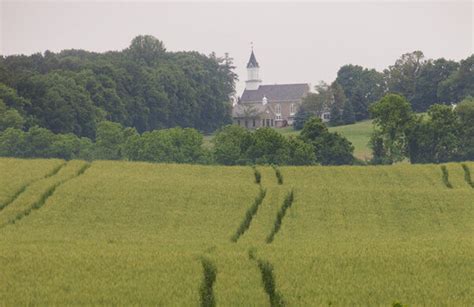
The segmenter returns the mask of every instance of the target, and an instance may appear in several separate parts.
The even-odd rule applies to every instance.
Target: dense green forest
[[[194,52],[168,52],[161,41],[151,36],[139,36],[134,38],[129,47],[119,52],[94,53],[82,50],[68,50],[57,53],[47,51],[29,56],[20,55],[0,57],[0,98],[8,108],[15,109],[24,120],[24,128],[28,129],[36,125],[50,130],[55,133],[73,133],[78,136],[95,138],[97,123],[103,120],[113,121],[128,127],[135,127],[139,132],[176,126],[185,127],[192,127],[204,132],[211,132],[224,125],[230,123],[230,97],[234,92],[236,76],[233,72],[232,59],[227,56],[220,58],[212,54],[207,56]]]

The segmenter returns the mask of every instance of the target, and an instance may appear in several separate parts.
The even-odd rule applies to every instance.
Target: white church
[[[262,85],[262,81],[259,77],[259,71],[260,67],[252,50],[247,66],[247,77],[246,86],[239,100],[233,107],[232,114],[234,124],[251,129],[255,129],[261,127],[284,127],[293,124],[294,117],[300,106],[304,97],[310,92],[310,85],[305,83],[289,84]]]

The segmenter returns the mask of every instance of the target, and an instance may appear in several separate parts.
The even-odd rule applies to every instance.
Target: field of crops
[[[472,287],[474,272],[474,163],[452,163],[444,165],[408,165],[357,167],[256,167],[232,167],[158,164],[98,161],[90,163],[81,161],[0,159],[0,305],[77,305],[81,304],[191,306],[220,306],[391,305],[396,302],[411,305],[439,305],[468,306],[474,302]]]

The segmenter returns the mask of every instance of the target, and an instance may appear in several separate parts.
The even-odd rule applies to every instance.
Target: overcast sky
[[[320,80],[332,82],[340,66],[350,63],[380,70],[392,64],[403,53],[420,50],[429,58],[443,57],[456,60],[465,58],[473,53],[473,11],[473,1],[428,2],[321,2],[262,2],[258,3],[238,2],[213,3],[209,2],[144,2],[138,3],[118,1],[86,2],[7,1],[0,0],[0,55],[30,54],[47,50],[56,51],[73,48],[94,51],[120,50],[126,48],[134,36],[141,34],[150,34],[162,40],[169,51],[194,50],[207,54],[214,51],[221,56],[227,51],[234,59],[239,77],[238,94],[242,91],[246,77],[245,66],[250,54],[250,42],[254,42],[254,50],[261,69],[263,84],[308,82],[314,85]]]

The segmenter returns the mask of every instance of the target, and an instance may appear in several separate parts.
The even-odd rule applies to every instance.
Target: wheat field
[[[440,165],[349,166],[337,167],[231,167],[98,161],[92,162],[76,161],[0,159],[0,305],[130,305],[191,306],[268,306],[375,305],[390,306],[394,304],[468,306],[474,302],[472,288],[474,272],[474,190],[472,186],[474,163],[448,163],[443,171]]]

